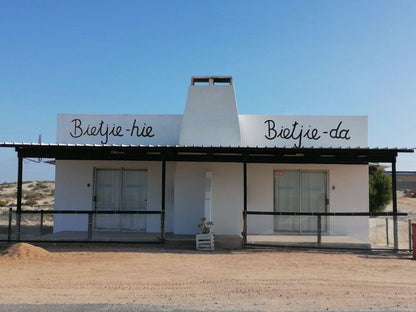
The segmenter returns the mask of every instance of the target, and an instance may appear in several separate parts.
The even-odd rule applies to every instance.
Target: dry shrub
[[[33,199],[28,199],[30,200],[26,200],[25,204],[29,206],[37,206],[38,204],[38,202],[37,201]]]
[[[42,182],[36,182],[36,184],[33,188],[33,190],[43,190],[48,189],[48,185],[46,183]]]
[[[43,198],[44,197],[42,193],[40,192],[36,192],[30,191],[32,192],[25,192],[24,196],[22,197],[26,200],[38,200]]]

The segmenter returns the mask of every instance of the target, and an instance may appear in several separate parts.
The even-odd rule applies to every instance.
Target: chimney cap
[[[211,85],[213,85],[217,83],[223,84],[227,84],[232,85],[232,76],[192,76],[191,81],[191,85],[195,85],[197,83],[207,83]]]

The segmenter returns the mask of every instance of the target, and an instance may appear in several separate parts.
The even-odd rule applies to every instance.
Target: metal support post
[[[17,237],[17,241],[20,241],[21,227],[21,220],[22,200],[22,189],[23,177],[22,179],[23,173],[23,157],[18,152],[18,171],[17,192],[17,209],[16,213]]]
[[[242,247],[244,248],[247,243],[247,164],[245,161],[243,164],[243,206],[243,222],[242,241]]]
[[[386,223],[386,244],[388,248],[389,245],[389,224],[387,216],[385,219]]]
[[[397,195],[396,174],[396,159],[394,158],[392,162],[392,185],[393,205],[393,229],[394,245],[394,249],[396,252],[399,248],[398,239],[398,227],[397,206]]]

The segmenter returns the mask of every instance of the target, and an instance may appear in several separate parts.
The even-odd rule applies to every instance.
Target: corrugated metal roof
[[[302,148],[288,147],[276,147],[258,146],[254,147],[234,146],[183,146],[177,145],[173,146],[167,145],[122,145],[114,144],[110,145],[90,144],[35,143],[0,143],[0,147],[14,147],[20,158],[44,158],[60,160],[113,160],[146,161],[174,161],[197,162],[224,162],[247,163],[304,163],[327,164],[367,164],[371,162],[395,162],[397,155],[402,152],[412,153],[414,149],[384,148],[375,148],[351,147],[347,148],[337,147],[306,147]]]
[[[321,146],[301,147],[273,146],[220,146],[188,145],[144,145],[122,144],[92,144],[84,143],[86,144],[62,143],[47,143],[25,142],[1,142],[0,147],[24,147],[28,146],[39,147],[94,147],[98,148],[102,147],[107,148],[111,147],[118,148],[127,148],[131,147],[136,148],[202,148],[218,148],[241,149],[277,149],[300,150],[314,150],[319,149],[332,150],[373,150],[375,151],[380,150],[406,152],[414,153],[414,149],[410,148],[401,148],[395,147],[391,148],[387,147],[344,147],[338,146],[325,147]]]

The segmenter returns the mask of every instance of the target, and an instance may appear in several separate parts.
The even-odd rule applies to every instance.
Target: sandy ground
[[[254,250],[236,251],[220,250],[213,253],[206,253],[189,250],[165,249],[161,247],[142,247],[134,245],[44,245],[42,250],[22,243],[5,251],[7,246],[0,245],[0,307],[10,308],[9,304],[63,304],[67,305],[86,304],[103,304],[109,307],[122,307],[151,306],[149,310],[202,311],[347,311],[416,311],[416,262],[407,254],[393,254],[308,251],[266,250]]]
[[[172,250],[159,247],[142,247],[135,245],[59,245],[48,244],[41,250],[29,245],[14,246],[7,254],[2,254],[9,245],[0,245],[0,311],[24,312],[29,311],[416,311],[416,261],[410,260],[410,254],[334,252],[313,251],[261,250],[232,251],[222,250],[211,253],[204,253],[188,250]],[[416,198],[408,198],[399,193],[399,211],[408,212],[410,219],[416,221]],[[385,240],[385,221],[382,217],[374,226],[381,242]],[[403,231],[400,242],[406,239],[406,223],[403,219]]]

